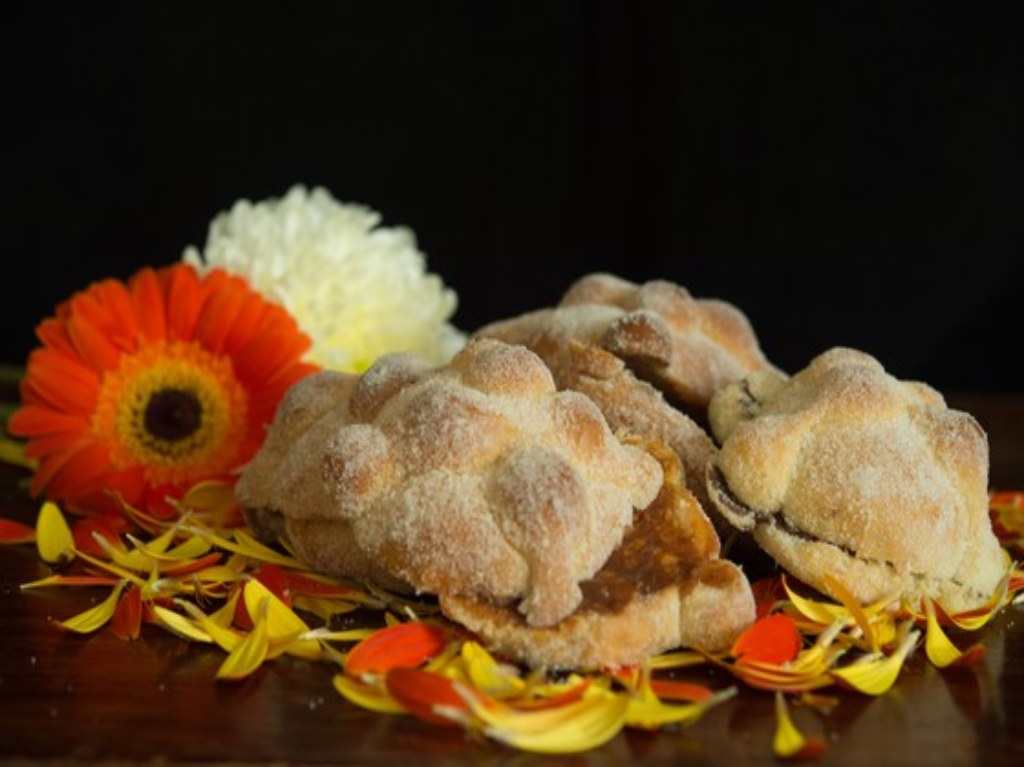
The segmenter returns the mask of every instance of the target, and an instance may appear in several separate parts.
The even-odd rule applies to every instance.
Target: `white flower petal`
[[[360,372],[383,354],[400,351],[414,352],[437,364],[447,362],[466,340],[463,334],[448,322],[457,305],[456,295],[437,275],[426,273],[426,260],[409,228],[379,228],[380,214],[364,206],[337,202],[326,189],[293,186],[283,198],[254,203],[243,199],[212,221],[204,250],[189,247],[182,258],[202,272],[219,267],[244,278],[267,299],[283,305],[312,339],[309,360],[331,369]]]

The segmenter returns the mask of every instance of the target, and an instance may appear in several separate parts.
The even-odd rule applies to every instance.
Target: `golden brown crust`
[[[751,530],[758,543],[790,572],[826,593],[825,573],[842,579],[858,598],[869,601],[897,593],[913,601],[925,595],[937,598],[951,611],[978,606],[994,591],[1005,567],[989,522],[987,491],[988,451],[984,433],[970,415],[947,409],[938,393],[922,384],[896,381],[872,357],[854,350],[838,348],[819,356],[802,372],[775,387],[729,430],[708,479],[709,493],[724,516],[738,528]],[[718,395],[725,399],[736,397],[735,387]]]
[[[535,667],[562,668],[594,668],[635,664],[659,652],[682,646],[697,647],[711,651],[727,648],[754,619],[754,604],[748,581],[733,563],[718,559],[719,543],[712,526],[691,494],[681,485],[678,464],[675,454],[654,442],[647,447],[664,463],[666,480],[658,497],[647,509],[636,513],[633,526],[601,570],[581,585],[584,599],[574,612],[553,625],[543,627],[529,626],[510,605],[456,593],[441,594],[440,601],[444,614],[475,632],[490,649],[513,660]]]
[[[659,279],[638,285],[608,274],[589,274],[570,286],[557,308],[535,311],[510,320],[492,323],[476,333],[527,346],[539,354],[558,376],[557,369],[570,362],[567,349],[570,341],[605,349],[625,361],[635,374],[686,405],[704,409],[715,391],[753,371],[770,368],[747,318],[739,309],[721,300],[693,298],[684,287]]]
[[[661,485],[661,466],[642,449],[618,442],[595,404],[577,392],[557,392],[548,370],[533,352],[488,339],[472,341],[448,366],[432,369],[405,355],[384,357],[359,379],[321,373],[286,398],[266,443],[240,479],[235,493],[253,521],[273,530],[274,512],[284,517],[284,529],[299,553],[316,567],[341,576],[363,577],[428,593],[461,592],[517,603],[531,625],[550,625],[573,610],[581,597],[578,584],[598,570],[621,539],[635,508],[647,506]]]

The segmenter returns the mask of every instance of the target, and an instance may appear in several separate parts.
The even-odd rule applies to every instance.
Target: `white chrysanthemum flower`
[[[398,351],[414,352],[436,363],[447,362],[465,341],[465,336],[448,322],[457,305],[456,295],[437,275],[426,273],[426,262],[410,229],[379,227],[380,214],[362,205],[339,203],[326,189],[295,186],[282,198],[253,203],[243,199],[212,221],[203,253],[190,246],[182,257],[201,271],[219,267],[243,277],[263,296],[284,306],[313,341],[308,359],[326,368],[361,373],[381,354]]]

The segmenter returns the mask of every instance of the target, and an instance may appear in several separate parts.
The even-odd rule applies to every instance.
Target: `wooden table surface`
[[[747,688],[688,728],[623,733],[602,748],[577,756],[553,758],[525,754],[405,717],[372,714],[349,704],[332,689],[332,667],[283,656],[240,684],[213,680],[223,652],[182,641],[157,628],[145,626],[140,640],[126,644],[105,630],[88,637],[63,633],[52,624],[80,611],[95,595],[57,590],[21,591],[18,585],[48,574],[30,545],[0,548],[0,760],[178,763],[291,763],[473,765],[740,764],[774,763],[771,744],[775,723],[773,694]],[[824,737],[830,747],[821,761],[826,764],[1024,764],[1024,615],[1021,607],[1008,607],[979,636],[988,653],[978,667],[941,672],[930,666],[919,650],[907,664],[896,687],[878,699],[842,692],[839,707],[826,718],[800,707],[791,710],[804,734]],[[950,395],[949,402],[974,414],[990,434],[992,486],[998,489],[1024,488],[1024,395]],[[33,521],[36,507],[25,495],[25,472],[0,465],[0,515]],[[733,683],[717,672],[701,669],[690,675],[717,687]]]

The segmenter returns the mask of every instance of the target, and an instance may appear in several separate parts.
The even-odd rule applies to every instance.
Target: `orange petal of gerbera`
[[[758,620],[738,638],[729,652],[740,663],[747,661],[781,664],[794,659],[800,651],[802,640],[794,622],[789,616],[782,614],[774,614]]]
[[[120,358],[121,352],[114,343],[110,341],[109,337],[83,316],[76,313],[71,316],[68,321],[68,332],[80,357],[95,370],[100,372],[115,369]]]
[[[82,414],[71,414],[40,405],[29,404],[21,407],[13,413],[8,421],[8,427],[12,433],[20,435],[37,435],[69,434],[81,433],[89,428],[89,420]]]
[[[166,287],[168,325],[167,331],[168,337],[173,340],[190,340],[200,314],[202,293],[199,278],[194,268],[186,264],[177,264],[164,271],[161,275],[165,281]]]
[[[51,317],[44,320],[36,327],[36,336],[42,345],[62,354],[75,356],[76,350],[68,334],[66,320]]]
[[[232,330],[245,302],[246,291],[239,289],[227,289],[211,295],[204,305],[195,327],[195,336],[203,347],[214,353],[223,353],[224,344]]]
[[[399,624],[380,630],[354,647],[348,654],[345,661],[345,672],[352,676],[361,677],[365,674],[381,674],[398,667],[416,667],[443,651],[447,643],[447,633],[439,627],[419,622]]]
[[[144,268],[135,274],[128,283],[133,309],[138,320],[139,330],[144,339],[151,341],[165,340],[167,332],[164,294],[155,270],[151,268]]]
[[[23,401],[27,403],[39,400],[59,410],[90,416],[94,407],[99,389],[99,376],[95,371],[73,358],[47,348],[38,348],[29,355],[27,375],[22,384]]]

